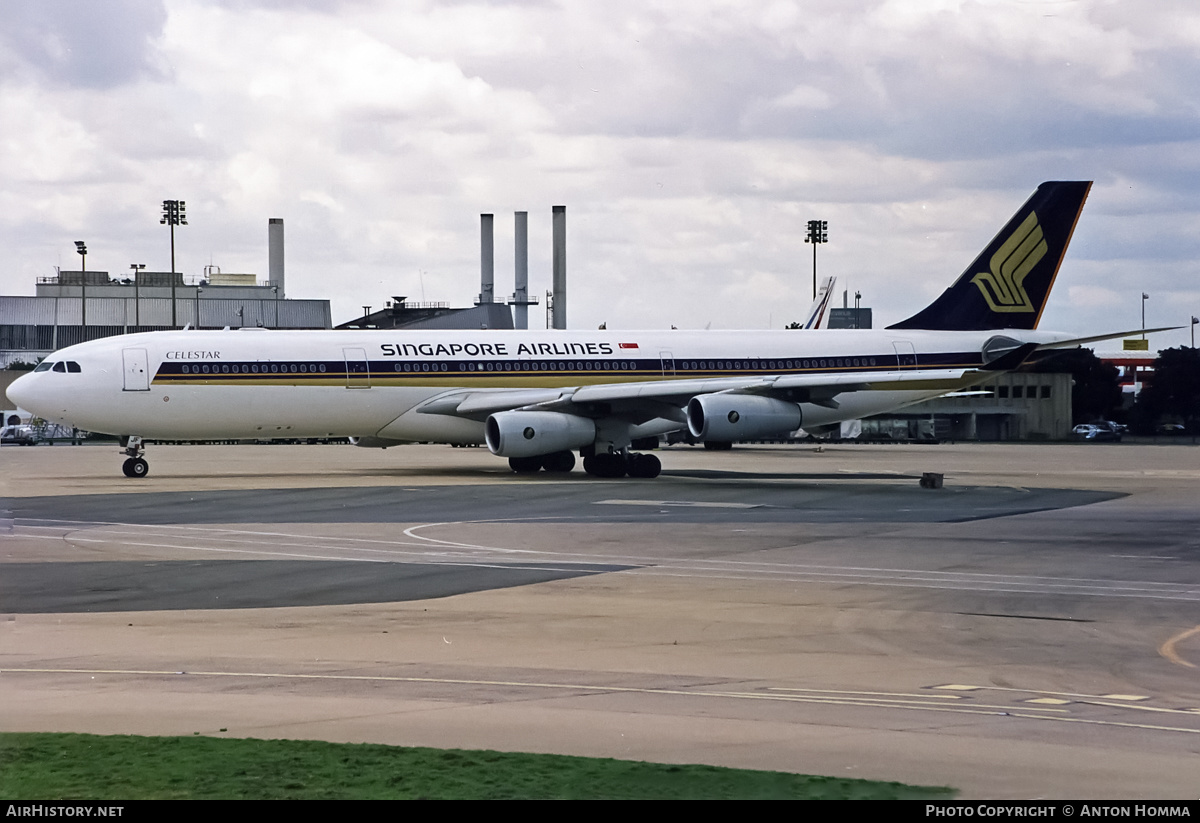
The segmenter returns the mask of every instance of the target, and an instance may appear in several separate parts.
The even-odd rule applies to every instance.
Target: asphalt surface
[[[1090,445],[851,447],[812,449],[665,450],[663,476],[650,482],[516,476],[484,451],[415,447],[382,452],[334,447],[150,447],[151,477],[125,480],[115,450],[99,448],[4,449],[0,538],[0,729],[296,737],[539,751],[766,768],[958,786],[965,797],[1186,798],[1196,795],[1200,747],[1200,452],[1189,448]],[[922,471],[945,472],[945,489],[919,489]]]

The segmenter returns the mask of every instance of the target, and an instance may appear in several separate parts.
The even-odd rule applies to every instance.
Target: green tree
[[[1035,362],[1028,370],[1038,373],[1070,373],[1073,379],[1072,402],[1073,425],[1111,418],[1121,409],[1123,400],[1118,368],[1101,360],[1089,349],[1075,348],[1055,352]]]
[[[1161,350],[1155,361],[1153,378],[1140,392],[1134,405],[1134,424],[1139,433],[1153,433],[1158,423],[1165,422],[1182,422],[1190,434],[1200,433],[1200,349],[1184,347]]]
[[[17,360],[9,363],[5,368],[12,371],[31,371],[40,363],[43,358],[39,358],[36,362],[31,363]]]

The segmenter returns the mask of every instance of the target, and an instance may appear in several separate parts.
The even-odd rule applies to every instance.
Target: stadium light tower
[[[805,243],[809,243],[813,244],[813,298],[815,301],[817,294],[817,246],[828,241],[827,231],[827,221],[819,220],[809,220],[807,223],[807,233],[805,237]]]
[[[75,241],[76,249],[81,258],[81,342],[86,341],[86,262],[87,248],[84,241]]]
[[[176,305],[175,251],[174,230],[177,225],[187,225],[186,212],[186,203],[182,200],[164,200],[162,204],[162,217],[159,223],[170,226],[171,250],[171,300],[172,326],[177,328]]]

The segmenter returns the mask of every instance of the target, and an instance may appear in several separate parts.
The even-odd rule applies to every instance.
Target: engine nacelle
[[[687,422],[690,433],[700,440],[727,441],[747,440],[789,433],[801,427],[802,414],[798,404],[772,398],[754,395],[721,393],[696,396],[689,401],[687,409]]]
[[[510,411],[495,413],[488,417],[485,427],[485,437],[488,448],[495,455],[505,457],[528,457],[584,448],[594,442],[596,437],[596,427],[593,420],[573,415],[555,412],[527,411]]]

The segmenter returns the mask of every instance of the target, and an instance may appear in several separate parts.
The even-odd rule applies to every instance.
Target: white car
[[[32,426],[26,425],[11,425],[0,428],[0,444],[7,445],[35,445],[39,443],[40,439]]]

